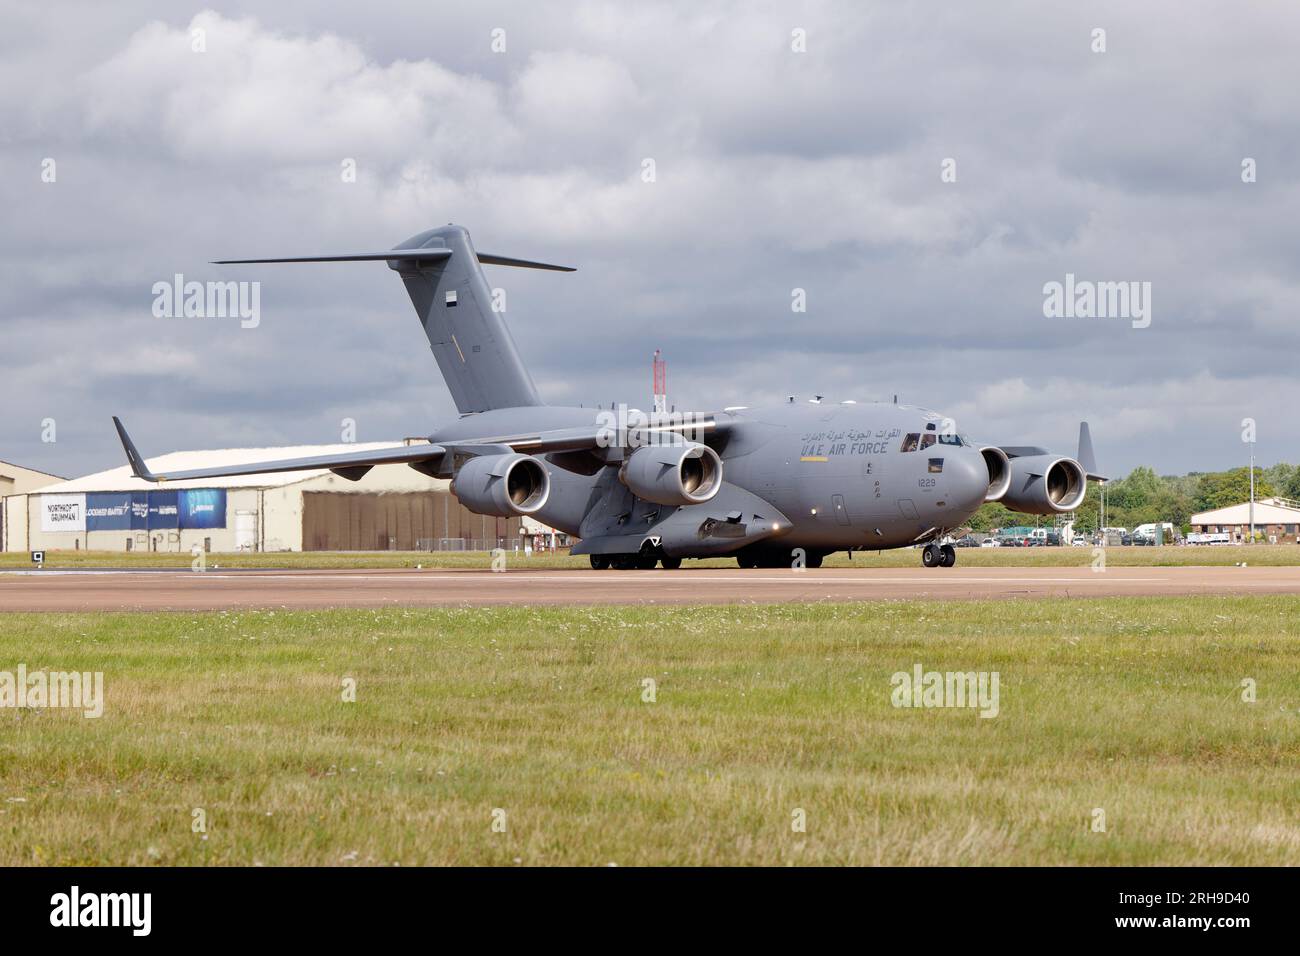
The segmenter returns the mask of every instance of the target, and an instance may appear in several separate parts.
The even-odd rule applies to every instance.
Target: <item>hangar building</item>
[[[7,496],[27,493],[43,487],[64,481],[61,477],[26,468],[0,460],[0,503]],[[0,542],[4,541],[4,532],[5,510],[0,506]],[[4,550],[1,543],[0,550]]]
[[[14,494],[22,494],[65,480],[61,477],[25,468],[0,460],[0,498]]]
[[[1262,534],[1266,540],[1277,543],[1297,543],[1300,526],[1300,503],[1279,497],[1271,497],[1257,500],[1254,507],[1254,526],[1257,535]],[[1230,533],[1235,541],[1249,540],[1250,524],[1250,506],[1247,502],[1192,515],[1190,519],[1192,533]]]
[[[323,470],[156,483],[138,478],[125,466],[3,497],[3,551],[78,549],[121,551],[145,550],[190,553],[196,544],[210,552],[332,550],[488,550],[498,547],[510,549],[521,541],[520,518],[500,519],[477,515],[462,507],[449,491],[449,481],[430,478],[404,465],[378,465],[355,483]],[[176,452],[148,459],[152,470],[169,471],[273,459],[332,454],[384,447],[393,443],[354,443],[342,445]]]

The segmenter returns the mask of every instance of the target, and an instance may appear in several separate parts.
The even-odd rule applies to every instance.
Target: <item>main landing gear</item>
[[[922,550],[921,558],[923,566],[927,568],[940,567],[953,567],[956,563],[956,550],[951,544],[939,545],[931,543]]]

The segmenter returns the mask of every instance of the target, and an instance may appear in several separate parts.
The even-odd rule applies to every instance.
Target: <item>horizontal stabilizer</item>
[[[481,252],[476,254],[479,262],[484,264],[564,272],[575,272],[576,268],[559,265],[501,256]]]
[[[212,264],[248,264],[371,261],[385,261],[398,260],[436,262],[448,259],[453,253],[447,249],[411,249],[409,250],[391,250],[382,252],[355,253],[324,256],[214,260]]]
[[[444,261],[453,255],[451,250],[444,248],[420,248],[416,249],[395,249],[387,251],[314,256],[214,260],[212,264],[258,264],[369,261],[399,261],[431,263]],[[575,268],[560,265],[502,256],[486,253],[476,253],[478,261],[485,264],[563,272],[575,272]]]

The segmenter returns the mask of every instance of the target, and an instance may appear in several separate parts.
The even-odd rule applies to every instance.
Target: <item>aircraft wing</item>
[[[629,427],[620,433],[618,429],[602,425],[597,425],[467,439],[457,443],[457,451],[471,448],[481,443],[507,446],[517,452],[528,454],[631,447],[652,442],[658,437],[667,437],[675,434],[689,441],[706,442],[709,436],[725,433],[729,425],[710,416],[694,416],[688,420],[681,416],[666,415],[661,419],[652,418],[645,423]]]
[[[511,435],[464,439],[436,444],[404,445],[335,454],[227,465],[158,474],[151,471],[117,416],[113,420],[134,475],[149,482],[159,482],[227,477],[305,470],[328,469],[349,480],[360,480],[373,466],[387,464],[407,464],[425,473],[442,477],[450,476],[453,470],[443,459],[449,455],[468,457],[515,452],[531,455],[625,447],[649,442],[656,436],[677,434],[697,441],[726,427],[707,416],[684,425],[678,418],[652,421],[621,434],[613,429],[597,426],[557,429]]]
[[[1075,458],[1085,471],[1088,480],[1107,481],[1107,477],[1101,474],[1097,464],[1091,436],[1089,424],[1085,421],[1080,423],[1078,445]],[[1048,449],[1035,446],[998,446],[1011,460],[1020,457],[1030,457],[1052,454]]]
[[[999,446],[1000,450],[1004,452],[1009,458],[1024,457],[1029,457],[1050,454],[1048,449],[1036,446]]]
[[[330,469],[350,480],[358,480],[371,467],[381,464],[401,463],[414,464],[441,459],[447,449],[443,446],[430,444],[410,446],[404,445],[337,454],[255,462],[156,474],[150,470],[119,420],[115,415],[113,419],[134,475],[147,481],[158,482],[226,477],[303,470]]]

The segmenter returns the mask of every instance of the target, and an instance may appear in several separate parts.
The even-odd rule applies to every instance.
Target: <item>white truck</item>
[[[1195,533],[1189,534],[1186,540],[1188,544],[1195,545],[1229,545],[1233,544],[1232,534],[1225,532],[1219,532],[1215,533]]]
[[[1133,536],[1149,539],[1154,543],[1157,533],[1157,529],[1160,529],[1160,542],[1165,543],[1172,543],[1175,539],[1175,532],[1172,523],[1168,522],[1161,523],[1149,523],[1140,525],[1134,529]]]

